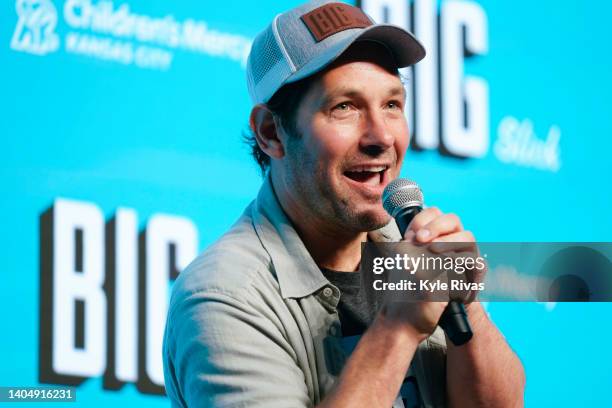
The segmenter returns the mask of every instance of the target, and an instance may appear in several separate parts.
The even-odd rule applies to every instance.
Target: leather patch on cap
[[[329,3],[300,16],[317,43],[332,35],[345,30],[353,28],[365,28],[374,24],[361,9],[342,3]]]

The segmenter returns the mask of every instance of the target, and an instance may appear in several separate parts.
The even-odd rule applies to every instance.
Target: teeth
[[[349,171],[354,172],[379,172],[383,171],[387,169],[387,166],[383,165],[378,165],[380,166],[361,166],[350,169]]]

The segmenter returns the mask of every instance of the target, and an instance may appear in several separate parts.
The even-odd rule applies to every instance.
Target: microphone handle
[[[468,320],[464,305],[452,299],[448,303],[438,323],[455,346],[459,346],[465,344],[472,338],[473,334],[471,327]],[[423,209],[418,206],[406,207],[399,213],[395,217],[396,222],[403,238],[405,232],[413,218]]]

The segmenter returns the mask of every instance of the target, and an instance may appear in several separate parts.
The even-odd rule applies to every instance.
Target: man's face
[[[382,47],[363,44],[354,53],[350,51],[319,76],[304,96],[296,114],[297,135],[287,138],[286,155],[282,163],[282,178],[294,205],[301,206],[300,212],[346,231],[361,232],[380,228],[388,222],[389,216],[382,207],[381,196],[386,185],[398,176],[409,141],[409,132],[404,115],[405,91],[396,70],[389,68],[393,63],[389,54]]]

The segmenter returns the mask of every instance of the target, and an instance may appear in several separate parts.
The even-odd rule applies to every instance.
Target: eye
[[[400,110],[403,108],[403,104],[399,101],[396,101],[395,100],[387,102],[387,106],[385,106],[389,109],[396,110]]]
[[[335,106],[334,106],[333,110],[346,111],[348,111],[350,108],[350,103],[348,102],[344,102],[340,103]]]
[[[333,106],[330,112],[330,116],[334,118],[343,120],[345,119],[354,118],[358,114],[359,110],[352,101],[344,101]]]

